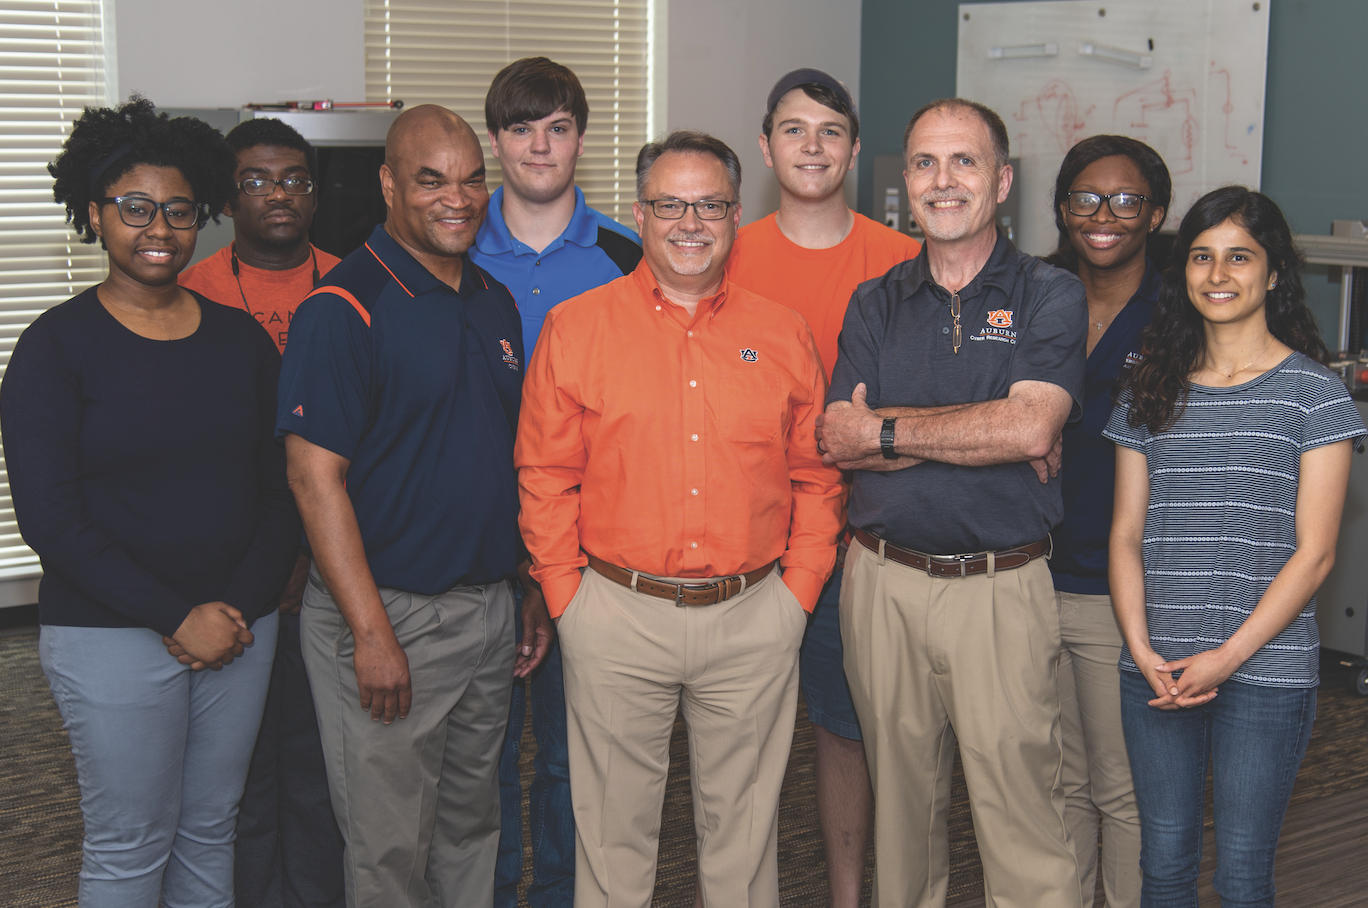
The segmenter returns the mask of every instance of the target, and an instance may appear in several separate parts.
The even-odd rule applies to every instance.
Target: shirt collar
[[[382,224],[377,226],[364,246],[411,297],[436,289],[452,289],[430,272],[404,248],[389,235]],[[462,255],[463,265],[461,282],[458,295],[465,297],[487,285],[467,253]]]
[[[963,297],[972,297],[982,288],[989,286],[1002,290],[1010,290],[1015,269],[1010,264],[1016,253],[1015,245],[999,230],[995,244],[988,260],[972,280],[958,292]],[[939,288],[930,271],[928,253],[929,244],[924,242],[918,256],[914,259],[905,279],[908,283],[905,296],[909,297],[919,291],[924,283]]]
[[[663,302],[670,301],[661,289],[659,283],[644,256],[632,274],[631,279],[635,282],[641,296],[648,299],[655,299]],[[729,295],[730,285],[729,279],[724,271],[722,282],[717,293],[700,301],[698,309],[705,309],[711,316],[724,304]]]
[[[499,186],[491,197],[485,219],[477,235],[476,246],[481,253],[492,256],[509,253],[520,254],[532,254],[536,251],[519,242],[512,236],[502,215],[502,204],[505,186]],[[576,185],[574,189],[576,202],[569,224],[558,239],[552,242],[541,254],[551,252],[559,245],[567,242],[586,248],[596,245],[598,234],[598,222],[588,207],[583,193]]]

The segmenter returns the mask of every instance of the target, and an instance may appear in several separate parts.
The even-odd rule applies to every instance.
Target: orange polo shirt
[[[814,439],[815,418],[822,412],[827,381],[806,323],[794,312],[725,280],[717,295],[700,302],[693,317],[665,298],[645,260],[631,274],[560,304],[549,312],[526,373],[515,453],[521,501],[520,526],[552,616],[560,616],[578,589],[585,550],[615,565],[665,577],[715,577],[747,573],[779,558],[785,572],[782,579],[810,612],[833,568],[845,494],[838,471],[822,464]]]
[[[313,246],[313,255],[301,265],[288,270],[276,271],[256,268],[239,261],[239,274],[234,276],[231,266],[231,246],[227,246],[183,271],[179,277],[180,284],[226,306],[246,309],[262,324],[283,353],[287,342],[289,325],[299,303],[314,289],[313,274],[315,258],[320,278],[332,269],[341,259]]]
[[[741,228],[727,264],[728,277],[737,284],[781,302],[797,311],[810,324],[829,380],[836,361],[839,336],[849,301],[859,283],[882,276],[897,263],[916,257],[921,245],[914,239],[855,212],[853,227],[842,242],[825,250],[800,247],[781,232],[774,214]]]

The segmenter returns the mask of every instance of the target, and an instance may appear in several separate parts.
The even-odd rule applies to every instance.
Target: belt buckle
[[[953,564],[958,563],[960,569],[959,576],[962,578],[967,576],[967,562],[975,556],[972,552],[965,554],[943,555],[927,554],[928,566],[927,570],[928,576],[938,576],[931,572],[930,567],[933,562],[941,564]]]
[[[727,581],[723,580],[712,583],[702,584],[676,584],[676,592],[675,603],[676,607],[685,607],[682,597],[683,593],[686,589],[691,592],[700,592],[719,587]]]

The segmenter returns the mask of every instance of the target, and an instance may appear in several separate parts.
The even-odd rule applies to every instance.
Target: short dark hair
[[[1169,171],[1162,158],[1152,147],[1131,137],[1116,135],[1099,135],[1085,138],[1073,146],[1065,156],[1056,180],[1054,196],[1054,215],[1059,234],[1058,247],[1046,260],[1050,263],[1077,273],[1078,257],[1068,234],[1062,209],[1076,179],[1091,164],[1106,157],[1121,156],[1128,158],[1136,167],[1148,187],[1147,198],[1154,207],[1164,209],[1166,220],[1172,197],[1172,181]]]
[[[583,134],[587,126],[589,107],[583,87],[572,70],[543,56],[519,59],[505,67],[494,77],[485,99],[485,118],[487,130],[496,133],[515,124],[540,120],[560,110],[568,111],[575,119],[579,134]]]
[[[983,104],[962,98],[946,98],[934,101],[922,107],[913,115],[904,132],[903,145],[903,156],[906,161],[912,131],[918,120],[926,114],[936,110],[947,109],[967,110],[978,116],[990,132],[998,168],[1005,166],[1010,156],[1009,137],[1004,123],[998,114]]]
[[[139,164],[177,169],[190,185],[196,203],[201,204],[200,228],[212,217],[214,222],[233,193],[232,175],[235,155],[217,130],[197,118],[158,115],[152,102],[134,94],[127,103],[116,108],[87,107],[74,124],[60,154],[47,167],[54,180],[53,199],[66,207],[67,218],[84,243],[94,243],[97,237],[89,223],[89,202],[104,197],[109,187]]]
[[[260,117],[241,122],[226,134],[225,140],[235,154],[250,148],[262,146],[286,148],[300,151],[304,154],[310,177],[316,181],[319,177],[316,152],[312,145],[295,129],[281,120],[273,117]]]
[[[735,152],[721,140],[704,132],[695,130],[678,130],[657,141],[644,144],[637,157],[636,166],[636,192],[638,201],[644,201],[645,188],[652,167],[659,157],[668,152],[712,155],[724,165],[731,183],[734,198],[733,202],[739,201],[741,178],[741,164]]]
[[[839,114],[845,116],[849,123],[852,142],[859,138],[859,119],[857,111],[829,87],[816,83],[803,83],[795,87],[801,89],[808,97]],[[770,109],[762,122],[762,131],[767,139],[771,137],[774,121],[774,110]]]

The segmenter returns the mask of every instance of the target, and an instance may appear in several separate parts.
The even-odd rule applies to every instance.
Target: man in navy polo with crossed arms
[[[543,659],[550,632],[540,629],[515,659],[511,580],[525,556],[517,531],[518,497],[512,461],[524,360],[520,318],[508,291],[467,257],[489,202],[480,142],[465,121],[441,107],[425,104],[402,113],[390,129],[381,180],[389,216],[364,245],[341,262],[297,309],[281,377],[277,434],[285,438],[290,480],[316,560],[303,602],[303,649],[319,717],[333,806],[345,841],[347,906],[490,906],[500,825],[497,771],[514,671],[525,674]]]

